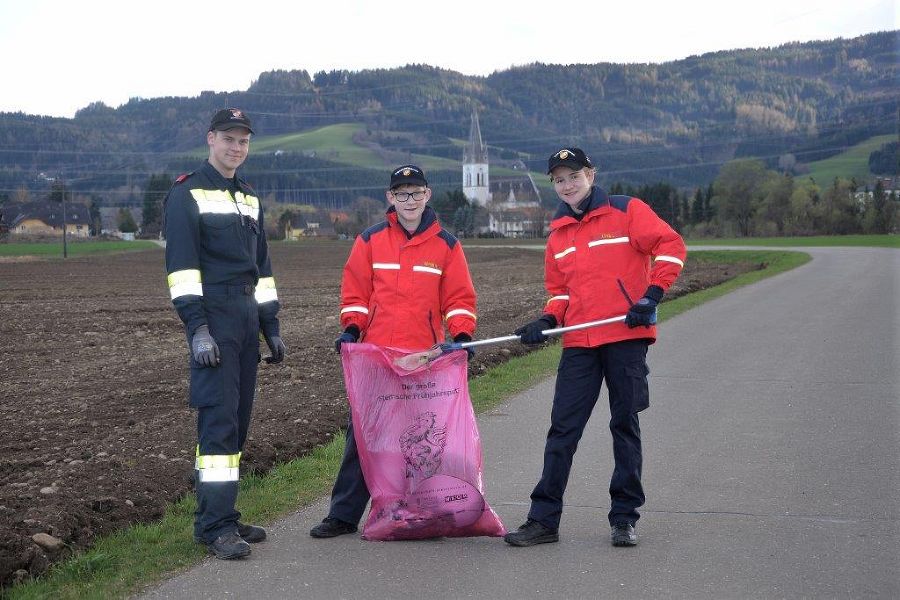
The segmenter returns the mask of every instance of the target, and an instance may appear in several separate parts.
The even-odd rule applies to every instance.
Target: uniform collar
[[[239,183],[237,176],[230,179],[224,177],[207,161],[205,161],[201,170],[212,182],[217,188],[226,189],[232,189],[237,190],[241,189]]]
[[[592,218],[597,215],[602,214],[610,210],[609,198],[605,191],[596,186],[591,186],[591,190],[588,196],[578,205],[578,209],[582,211],[582,214],[576,214],[573,210],[567,203],[560,201],[557,211],[551,222],[551,228],[555,229],[565,224],[577,222]]]
[[[426,205],[422,215],[422,219],[415,232],[411,233],[406,230],[399,222],[396,212],[395,206],[390,206],[386,212],[388,222],[399,229],[406,235],[407,239],[411,239],[422,234],[427,231],[433,226],[440,227],[437,221],[437,217],[436,213],[431,207]]]

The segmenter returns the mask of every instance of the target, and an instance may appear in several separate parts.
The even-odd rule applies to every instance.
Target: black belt
[[[253,296],[255,293],[255,286],[251,284],[209,284],[203,283],[202,286],[204,295],[240,295]]]

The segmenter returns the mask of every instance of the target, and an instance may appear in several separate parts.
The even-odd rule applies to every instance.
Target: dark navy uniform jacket
[[[262,208],[253,189],[240,178],[226,179],[207,161],[198,171],[179,177],[166,198],[165,207],[166,267],[168,275],[168,285],[173,303],[190,336],[200,326],[207,324],[202,305],[203,285],[226,284],[255,286],[255,298],[258,303],[260,326],[265,336],[280,335],[277,316],[279,305],[267,247]]]

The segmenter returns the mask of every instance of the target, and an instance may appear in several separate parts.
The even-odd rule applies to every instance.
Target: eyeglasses
[[[418,190],[420,191],[409,192],[393,191],[391,192],[395,200],[401,203],[404,203],[411,199],[417,201],[424,199],[426,194],[426,190]]]

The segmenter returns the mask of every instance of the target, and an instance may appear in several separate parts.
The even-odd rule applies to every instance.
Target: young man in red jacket
[[[514,331],[528,345],[546,341],[543,330],[593,321],[626,314],[624,322],[565,333],[545,451],[542,477],[531,495],[531,506],[526,524],[506,535],[505,542],[518,547],[557,541],[566,487],[575,450],[596,402],[604,379],[608,386],[615,465],[610,484],[611,508],[608,515],[613,546],[633,546],[637,542],[634,526],[645,498],[641,482],[642,453],[638,413],[649,406],[646,353],[656,337],[656,306],[685,265],[686,249],[682,238],[643,201],[627,196],[610,196],[594,185],[595,171],[592,162],[580,148],[561,149],[550,157],[547,169],[561,202],[552,223],[545,253],[545,285],[550,297],[540,318]]]
[[[432,194],[422,170],[414,165],[404,165],[392,172],[386,198],[390,206],[384,221],[367,229],[356,238],[343,272],[340,315],[343,332],[334,345],[338,353],[342,344],[360,341],[412,351],[424,350],[443,342],[445,324],[455,342],[471,341],[476,322],[476,299],[466,259],[459,241],[439,224],[436,214],[427,204]],[[310,530],[311,537],[328,538],[355,532],[370,496],[363,477],[353,433],[352,422],[348,420],[344,457],[333,490],[328,517]]]

